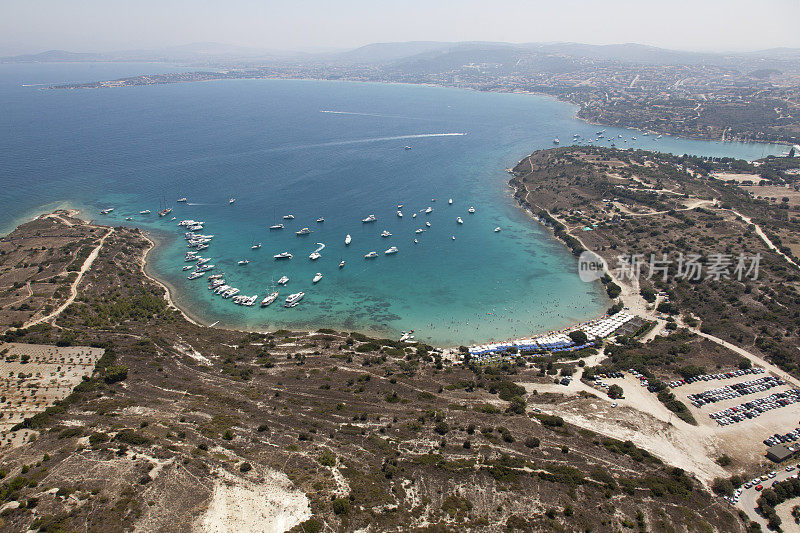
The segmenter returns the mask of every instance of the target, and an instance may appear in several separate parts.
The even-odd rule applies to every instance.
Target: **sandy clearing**
[[[282,533],[312,516],[307,495],[293,488],[287,476],[280,472],[269,470],[263,471],[263,479],[258,483],[235,475],[219,469],[216,473],[219,479],[215,483],[212,496],[207,509],[197,520],[193,526],[193,531],[221,533],[236,532]]]
[[[781,526],[783,530],[789,532],[791,531],[796,532],[800,531],[800,526],[791,515],[793,507],[800,505],[800,497],[788,500],[783,503],[778,505],[775,509],[782,522]]]

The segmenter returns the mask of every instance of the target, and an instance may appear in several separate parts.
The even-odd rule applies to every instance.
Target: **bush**
[[[318,459],[319,463],[324,466],[328,467],[332,467],[336,465],[336,458],[331,451],[326,449],[320,455]]]
[[[525,446],[529,448],[536,448],[540,446],[540,439],[536,437],[528,437],[525,441]]]
[[[332,507],[333,511],[336,515],[345,515],[349,513],[349,503],[347,499],[343,498],[338,498],[333,501]]]
[[[449,426],[445,421],[441,421],[436,424],[436,425],[434,429],[438,434],[443,435],[447,434],[450,430]]]
[[[112,365],[114,366],[109,366],[106,370],[103,378],[106,383],[110,384],[122,381],[126,379],[128,374],[128,367],[123,365]]]
[[[623,390],[620,386],[616,384],[612,384],[608,390],[608,396],[613,399],[618,399],[623,397]]]
[[[569,336],[573,341],[576,345],[582,345],[584,344],[589,340],[585,332],[581,330],[577,330],[569,333]]]
[[[247,462],[243,462],[239,467],[240,472],[244,473],[248,472],[253,469],[251,464]]]
[[[715,478],[712,484],[712,490],[717,494],[723,496],[731,496],[734,491],[733,485],[730,480],[722,478]]]

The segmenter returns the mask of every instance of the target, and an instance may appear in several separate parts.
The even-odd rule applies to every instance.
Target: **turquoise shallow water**
[[[397,335],[401,330],[416,329],[417,337],[442,346],[527,335],[597,316],[609,305],[597,285],[579,282],[574,258],[511,202],[505,170],[534,149],[552,146],[552,139],[571,140],[573,132],[588,136],[602,128],[574,119],[574,107],[544,97],[479,92],[419,86],[283,80],[244,80],[89,91],[44,91],[29,84],[100,79],[171,69],[162,65],[0,65],[0,106],[9,112],[0,115],[0,182],[4,189],[0,226],[7,229],[31,214],[65,200],[108,224],[133,224],[156,233],[164,244],[150,258],[153,272],[173,286],[177,302],[204,321],[246,328],[333,327]],[[292,279],[281,295],[304,290],[307,296],[298,307],[243,308],[211,295],[204,280],[187,281],[182,271],[185,242],[174,221],[137,215],[142,208],[156,212],[165,198],[177,217],[206,221],[205,233],[215,234],[212,246],[203,253],[245,294],[263,296],[271,281],[285,274]],[[623,135],[632,146],[673,152],[754,158],[782,151],[782,147],[646,137],[623,129],[606,128],[606,135]],[[296,216],[281,233],[267,229],[287,212]],[[318,241],[327,245],[319,261],[308,260]],[[288,249],[296,258],[278,263],[271,256]],[[298,238],[293,231],[308,226],[313,234]],[[359,222],[372,212],[379,219],[374,225]],[[381,256],[369,262],[362,256],[373,249]],[[101,219],[99,210],[114,206],[114,213]],[[383,251],[394,244],[401,251],[385,257]],[[410,216],[429,206],[435,210],[429,215]],[[395,215],[397,203],[404,204],[402,220]],[[316,286],[310,281],[317,271],[324,277]],[[347,232],[354,238],[349,248],[343,244]],[[393,234],[389,239],[378,236],[384,228]],[[174,202],[183,195],[190,199],[186,205]],[[264,243],[260,250],[249,249],[254,242]],[[247,258],[251,263],[240,267],[235,262]]]

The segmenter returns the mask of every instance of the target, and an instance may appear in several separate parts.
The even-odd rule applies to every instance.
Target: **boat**
[[[370,214],[369,216],[363,219],[362,220],[363,223],[368,223],[375,222],[376,220],[376,218],[374,214]]]
[[[182,268],[183,271],[191,270],[190,269],[194,267],[191,265],[187,265]]]
[[[425,230],[421,228],[417,228],[419,229],[415,230],[415,233],[419,234],[420,233],[424,232]]]
[[[279,291],[275,291],[270,293],[261,301],[261,307],[266,307],[268,306],[276,300],[279,294]]]
[[[245,265],[249,264],[249,260],[246,259],[238,261],[238,265]]]
[[[345,245],[349,245],[351,243],[352,239],[350,234],[347,234],[344,243],[345,241]]]
[[[451,198],[449,198],[448,203],[450,205],[454,204],[453,203],[453,199]]]
[[[204,272],[194,271],[186,278],[190,280],[191,280],[199,278],[203,276],[204,274]]]
[[[408,145],[406,145],[405,147],[404,145],[404,150],[406,150],[407,151],[412,149],[412,147]]]
[[[272,225],[269,229],[272,230],[279,230],[284,229],[285,225],[281,223],[281,224]]]
[[[280,285],[284,286],[288,283],[289,279],[288,277],[284,275],[279,279],[277,283]]]
[[[398,210],[397,212],[397,216],[401,218],[403,217],[403,215],[402,211]]]
[[[234,203],[236,200],[236,199],[232,197],[230,198],[229,199],[229,205]]]
[[[225,275],[221,273],[218,274],[211,275],[207,278],[210,280],[213,280],[220,279]]]
[[[501,230],[501,228],[500,227],[496,227],[494,230],[494,232],[500,232]]]
[[[235,288],[231,288],[226,291],[222,293],[222,297],[226,299],[230,298],[240,292],[239,289],[234,287]]]
[[[372,251],[364,255],[366,259],[379,257],[378,256],[378,253],[374,251]]]
[[[426,208],[424,212],[426,213],[424,214],[430,214],[433,210],[433,208],[429,206],[429,207]]]
[[[345,262],[343,259],[339,264],[339,268],[343,268],[345,266]]]
[[[282,216],[284,217],[282,218],[286,220],[291,220],[295,218],[294,215],[290,214]]]
[[[312,282],[315,283],[319,282],[322,278],[323,276],[321,273],[317,272],[314,277],[313,276]]]
[[[402,209],[404,204],[398,204],[397,207],[398,210],[401,210]]]
[[[203,265],[197,268],[195,272],[205,272],[214,269],[215,265],[211,264],[207,265]]]
[[[114,208],[108,208],[100,211],[100,214],[105,215],[110,213],[114,211]]]
[[[475,212],[475,208],[473,206],[470,206],[469,210],[468,208],[468,212],[471,214],[474,214]]]
[[[151,211],[149,210],[142,210],[138,213],[142,215],[151,214]]]
[[[416,239],[413,240],[414,244],[418,244],[418,239],[414,238]]]
[[[303,297],[304,297],[305,293],[300,291],[299,293],[295,293],[288,296],[285,301],[284,307],[290,308],[296,306]]]
[[[455,240],[455,236],[453,235],[451,235],[451,239],[454,240]]]
[[[158,212],[160,217],[162,217],[167,215],[172,212],[172,208],[166,208]]]
[[[126,217],[125,220],[127,221],[131,221],[132,219],[132,217]]]
[[[178,199],[177,202],[181,203],[185,203],[189,201],[187,199],[186,197],[182,197]]]
[[[416,218],[417,214],[415,213],[413,213],[412,216],[412,218]]]
[[[385,237],[384,238],[392,236],[392,234],[386,230],[385,230],[381,232],[381,237]]]
[[[258,243],[251,246],[251,249],[255,250],[261,248],[262,244],[260,243]]]
[[[274,255],[274,259],[278,260],[283,259],[292,259],[293,257],[292,253],[286,252],[281,252],[281,253]]]
[[[322,223],[326,220],[322,217],[321,217],[316,220],[317,223]]]
[[[320,258],[321,256],[321,254],[315,251],[310,254],[309,257],[310,260],[316,260]]]
[[[561,143],[560,142],[558,138],[554,138],[553,140],[553,144],[557,145]]]
[[[463,224],[463,219],[461,217],[457,217],[457,223],[459,224]]]
[[[198,244],[197,247],[198,250],[203,250],[208,248],[209,246],[208,244],[202,243],[200,244]]]
[[[426,221],[426,223],[425,223],[427,227],[431,227],[431,223]]]
[[[309,228],[305,227],[295,233],[299,236],[302,235],[307,235],[311,233],[311,231]]]
[[[216,294],[221,294],[230,289],[232,287],[231,286],[227,284],[223,284],[221,285],[213,288],[213,292]]]
[[[384,252],[387,255],[394,254],[398,252],[398,248],[396,246],[392,246]]]
[[[206,263],[212,259],[208,258],[204,258],[196,257],[196,261],[198,265],[202,265]]]

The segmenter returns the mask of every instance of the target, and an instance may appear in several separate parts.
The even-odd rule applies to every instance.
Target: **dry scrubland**
[[[93,374],[52,407],[14,426],[14,433],[30,432],[26,442],[1,450],[3,529],[115,531],[129,528],[151,530],[352,530],[423,530],[706,531],[744,531],[734,511],[709,493],[691,472],[669,465],[637,445],[570,424],[588,402],[624,419],[619,425],[634,433],[653,420],[635,409],[625,418],[587,390],[570,397],[553,391],[546,360],[541,369],[527,362],[472,369],[451,366],[430,348],[330,331],[250,333],[202,327],[189,323],[165,302],[163,288],[142,276],[141,263],[149,244],[137,230],[118,228],[106,238],[93,265],[81,281],[79,295],[57,318],[22,330],[8,329],[5,342],[103,348]],[[20,227],[11,237],[22,240],[40,221]],[[615,429],[610,420],[596,430]]]

